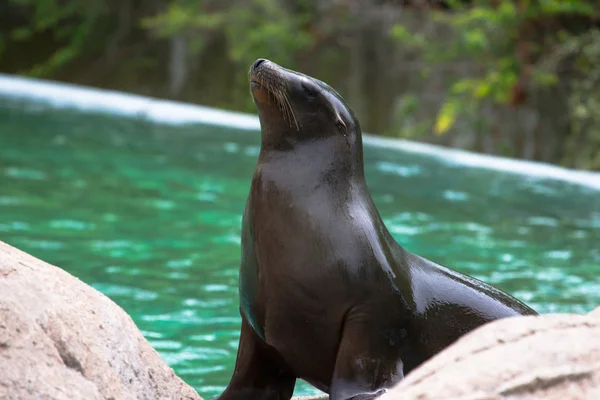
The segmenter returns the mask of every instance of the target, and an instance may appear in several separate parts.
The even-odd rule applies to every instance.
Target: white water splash
[[[260,130],[260,124],[256,115],[222,110],[208,107],[112,91],[3,74],[0,74],[0,95],[8,98],[25,100],[44,104],[59,108],[64,108],[120,115],[126,117],[143,118],[158,123],[176,125],[196,123],[230,127],[242,130]],[[582,171],[569,169],[544,163],[510,159],[502,157],[479,154],[457,149],[449,149],[434,145],[399,139],[382,138],[367,134],[363,136],[364,145],[397,149],[404,152],[415,153],[438,158],[449,164],[503,171],[533,177],[560,180],[578,184],[600,190],[600,173]]]

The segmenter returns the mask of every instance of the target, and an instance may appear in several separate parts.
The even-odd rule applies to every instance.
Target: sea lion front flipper
[[[336,359],[330,390],[330,400],[368,400],[375,399],[404,378],[403,365],[399,352],[401,348],[399,344],[384,337],[386,330],[381,328],[381,321],[370,321],[366,318],[351,319],[347,317]]]
[[[291,399],[295,385],[296,377],[291,374],[277,363],[277,355],[263,343],[246,320],[242,314],[242,324],[237,356],[232,378],[224,392],[212,400],[284,400]]]

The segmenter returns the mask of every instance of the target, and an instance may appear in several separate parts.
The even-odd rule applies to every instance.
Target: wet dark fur
[[[249,79],[261,121],[261,149],[242,221],[242,253],[239,288],[242,325],[236,364],[231,380],[219,400],[261,400],[290,399],[296,379],[300,378],[329,394],[332,400],[371,399],[397,383],[409,372],[468,332],[490,321],[511,316],[536,314],[533,310],[509,295],[480,281],[429,261],[402,248],[387,230],[370,196],[364,175],[360,124],[338,93],[322,82],[267,61],[257,61],[250,70]]]

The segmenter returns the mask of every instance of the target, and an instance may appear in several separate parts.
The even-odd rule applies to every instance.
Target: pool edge
[[[156,123],[173,125],[196,124],[204,124],[256,131],[261,128],[257,115],[225,110],[199,105],[73,84],[0,73],[0,96],[42,103],[56,108],[73,109],[82,111],[118,115],[125,117],[144,118]],[[448,164],[496,170],[522,175],[567,181],[600,190],[600,173],[566,168],[551,164],[477,153],[469,151],[402,139],[382,137],[363,133],[363,143],[368,146],[391,148],[413,153],[421,154],[444,160]]]

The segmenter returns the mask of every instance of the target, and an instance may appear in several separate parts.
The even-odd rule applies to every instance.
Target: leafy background
[[[504,156],[543,161],[580,169],[600,169],[600,53],[600,4],[595,0],[474,0],[470,1],[318,0],[8,0],[0,3],[0,71],[120,90],[243,111],[255,112],[247,86],[247,68],[258,56],[327,81],[343,95],[359,116],[363,129],[376,134],[406,138]]]

